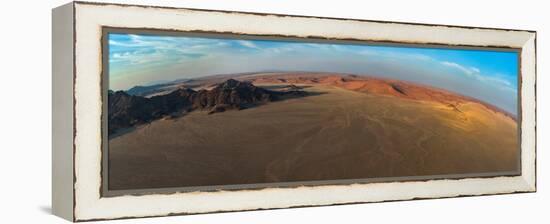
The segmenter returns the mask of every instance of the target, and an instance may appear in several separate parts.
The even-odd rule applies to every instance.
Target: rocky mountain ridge
[[[251,82],[238,81],[231,78],[209,90],[203,89],[197,91],[189,88],[180,88],[164,95],[155,96],[148,98],[140,96],[131,95],[124,91],[109,91],[108,96],[108,133],[113,134],[119,130],[150,122],[165,117],[177,117],[189,112],[196,110],[208,110],[209,114],[217,113],[233,109],[240,110],[252,107],[269,102],[274,101],[281,100],[288,97],[302,97],[308,93],[299,90],[277,91],[269,90],[255,86]]]

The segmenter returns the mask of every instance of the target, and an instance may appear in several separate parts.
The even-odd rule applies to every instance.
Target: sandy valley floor
[[[109,189],[130,189],[300,181],[451,174],[510,171],[516,171],[518,166],[517,127],[513,119],[494,112],[476,103],[463,103],[455,109],[439,103],[416,101],[389,96],[378,96],[325,85],[314,85],[304,90],[323,94],[271,103],[242,111],[229,111],[208,115],[204,112],[193,112],[181,118],[158,120],[127,134],[109,140]]]

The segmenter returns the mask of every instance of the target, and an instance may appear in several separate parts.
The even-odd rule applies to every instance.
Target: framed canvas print
[[[283,208],[528,192],[536,192],[536,92],[536,35],[535,31],[388,22],[128,5],[75,2],[53,9],[53,213],[72,221],[81,221]]]

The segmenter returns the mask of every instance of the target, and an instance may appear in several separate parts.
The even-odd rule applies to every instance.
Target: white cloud
[[[494,75],[490,76],[481,74],[479,69],[475,67],[469,67],[461,65],[457,63],[445,61],[444,61],[440,63],[445,66],[457,69],[461,71],[466,75],[469,77],[473,78],[478,81],[494,85],[503,90],[514,91],[518,92],[517,91],[517,90],[512,83],[508,80],[500,76],[496,75]]]
[[[109,45],[112,46],[128,47],[132,47],[136,45],[130,43],[130,44],[128,43],[120,42],[113,40],[109,40]]]
[[[441,64],[449,67],[457,69],[465,73],[466,74],[471,76],[472,75],[481,73],[479,72],[481,71],[477,68],[473,67],[469,67],[458,64],[453,62],[443,61],[442,60]]]
[[[132,65],[160,63],[168,61],[182,61],[205,56],[211,52],[210,49],[216,49],[228,47],[228,43],[218,40],[202,38],[170,37],[144,36],[131,34],[124,40],[110,39],[109,44],[114,48],[111,48],[112,53],[109,59],[111,63],[132,64]]]
[[[478,77],[476,77],[478,80],[487,82],[491,82],[502,86],[506,86],[510,87],[513,86],[511,82],[505,79],[499,77],[493,76],[481,76],[481,75]]]
[[[259,49],[261,48],[257,46],[257,45],[250,41],[241,40],[239,41],[238,42],[238,43],[245,47],[251,48],[254,49]]]
[[[356,53],[358,54],[366,56],[379,57],[383,57],[395,60],[409,60],[424,61],[426,62],[431,61],[435,61],[435,59],[434,58],[427,55],[416,53],[411,53],[395,52],[387,51],[372,49],[367,49]]]

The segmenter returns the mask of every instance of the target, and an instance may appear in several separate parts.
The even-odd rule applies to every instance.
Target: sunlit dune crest
[[[383,79],[365,76],[351,75],[325,74],[315,74],[297,75],[291,74],[283,75],[276,74],[272,75],[263,75],[257,78],[246,78],[244,79],[258,83],[282,83],[305,84],[322,84],[335,86],[350,90],[379,95],[384,95],[423,101],[436,102],[446,105],[456,110],[459,105],[466,103],[476,103],[481,105],[493,112],[504,115],[514,120],[516,119],[515,116],[497,107],[473,98],[454,93],[441,89],[408,82],[388,79]]]

